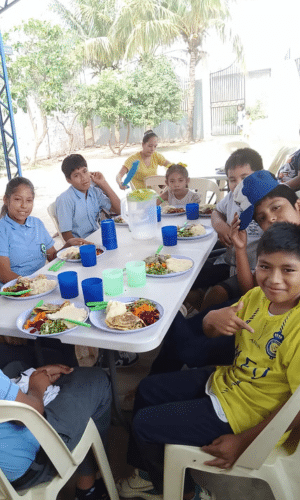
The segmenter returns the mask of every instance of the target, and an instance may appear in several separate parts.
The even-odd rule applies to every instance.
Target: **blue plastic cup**
[[[195,220],[199,218],[199,204],[197,203],[188,203],[190,204],[186,204],[186,215],[188,220]]]
[[[85,303],[90,302],[94,302],[103,301],[103,282],[101,278],[90,278],[83,280],[81,283]]]
[[[166,226],[162,227],[162,234],[163,242],[164,246],[175,246],[177,243],[177,226],[173,226],[169,225],[171,226]]]
[[[61,296],[62,298],[67,299],[73,298],[77,297],[79,293],[78,288],[78,280],[77,273],[74,271],[67,271],[58,274],[58,279]]]
[[[103,246],[105,246],[107,250],[112,250],[118,248],[116,232],[115,225],[114,221],[112,219],[109,219],[101,221],[101,228],[102,240]]]
[[[161,220],[161,206],[157,206],[156,208],[157,212],[157,221],[160,222]]]
[[[95,266],[97,261],[96,254],[96,246],[94,245],[83,245],[79,247],[79,249],[81,258],[81,262],[84,267],[90,267]]]

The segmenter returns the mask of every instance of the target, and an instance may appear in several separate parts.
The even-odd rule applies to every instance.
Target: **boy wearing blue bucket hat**
[[[242,293],[245,293],[256,285],[255,279],[255,275],[251,272],[246,251],[247,245],[247,237],[246,230],[252,220],[256,221],[263,231],[267,230],[270,226],[276,222],[292,222],[300,225],[300,201],[295,193],[291,188],[284,184],[279,184],[270,172],[266,171],[259,171],[252,174],[243,180],[235,189],[233,195],[235,203],[240,207],[240,214],[236,213],[235,217],[232,223],[231,239],[235,249],[236,255],[237,276]]]

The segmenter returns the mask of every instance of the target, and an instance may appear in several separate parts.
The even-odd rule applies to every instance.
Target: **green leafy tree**
[[[73,56],[73,45],[59,25],[52,26],[49,22],[31,19],[28,22],[14,28],[5,38],[13,48],[14,54],[7,58],[7,64],[13,102],[18,107],[28,114],[34,131],[35,143],[34,149],[30,163],[35,164],[38,149],[44,139],[48,129],[47,117],[57,111],[64,111],[69,93],[69,85],[72,80],[77,69],[77,63]],[[36,120],[35,108],[38,112],[40,120]]]
[[[85,126],[89,120],[96,116],[101,117],[101,126],[108,127],[111,133],[109,145],[113,153],[121,155],[122,149],[127,145],[130,128],[130,110],[131,104],[129,100],[129,93],[130,83],[126,77],[117,71],[107,69],[102,71],[97,83],[89,86],[84,85],[77,93],[75,107],[80,122]],[[120,142],[120,124],[122,123],[127,126],[127,138],[122,146]],[[112,144],[112,136],[114,132],[115,138],[115,148]]]
[[[129,89],[131,106],[129,113],[131,123],[135,126],[144,126],[152,128],[157,126],[164,120],[168,120],[178,122],[182,116],[181,108],[182,96],[181,86],[178,78],[175,73],[171,63],[166,57],[162,56],[158,58],[148,54],[143,57],[139,65],[130,77],[131,85]]]
[[[111,70],[103,70],[97,83],[89,86],[85,85],[80,88],[76,94],[76,101],[74,105],[80,122],[85,126],[89,120],[97,116],[101,118],[101,126],[109,127],[111,135],[109,145],[113,152],[120,155],[128,140],[130,129],[130,123],[134,126],[147,126],[154,127],[158,125],[164,120],[178,121],[182,117],[181,109],[182,93],[180,84],[169,61],[165,57],[155,58],[149,55],[144,57],[139,66],[134,72],[129,74]],[[120,139],[120,124],[127,126],[127,133],[125,141],[121,146]],[[113,147],[111,139],[114,132],[116,147]]]
[[[195,69],[197,64],[203,56],[203,42],[210,31],[215,30],[222,40],[231,39],[236,52],[241,56],[241,47],[238,37],[233,37],[227,27],[230,16],[227,0],[146,0],[142,2],[138,0],[123,0],[123,6],[113,27],[115,35],[126,42],[126,49],[125,56],[130,59],[139,53],[154,51],[161,45],[169,45],[178,40],[183,42],[189,54],[189,80],[188,103],[188,141],[193,139],[193,118],[195,95]]]

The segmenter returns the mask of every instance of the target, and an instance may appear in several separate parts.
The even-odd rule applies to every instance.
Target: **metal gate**
[[[237,119],[238,105],[245,106],[245,77],[237,63],[234,63],[227,68],[210,74],[210,95],[211,117],[211,135],[231,135],[238,134]]]

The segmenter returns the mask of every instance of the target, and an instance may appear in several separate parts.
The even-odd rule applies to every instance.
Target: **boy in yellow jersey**
[[[300,311],[300,225],[283,222],[272,225],[263,235],[258,245],[257,254],[256,279],[259,286],[252,289],[233,306],[209,312],[203,320],[203,331],[208,337],[235,336],[235,358],[232,365],[208,369],[207,367],[149,376],[140,383],[135,403],[133,422],[133,438],[129,442],[128,460],[136,468],[134,477],[120,483],[120,495],[126,497],[139,496],[146,499],[160,498],[163,484],[163,456],[164,444],[171,443],[200,446],[206,451],[216,456],[209,464],[225,468],[231,466],[245,447],[260,431],[300,384],[300,333],[299,329]],[[184,492],[184,500],[214,498],[211,494],[194,485],[191,476],[187,473]]]

